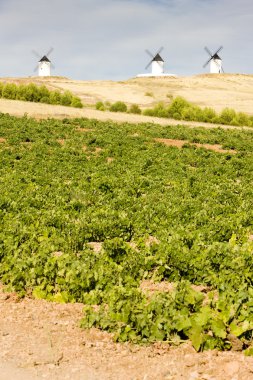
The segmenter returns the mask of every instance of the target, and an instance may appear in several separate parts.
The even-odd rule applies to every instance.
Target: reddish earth
[[[216,152],[223,153],[228,153],[233,154],[238,153],[234,150],[229,150],[223,149],[221,145],[215,144],[209,144],[193,143],[186,140],[167,139],[163,138],[155,138],[155,141],[160,142],[168,146],[173,146],[178,148],[182,148],[185,144],[189,144],[195,146],[199,148],[203,147],[207,149],[212,150]]]

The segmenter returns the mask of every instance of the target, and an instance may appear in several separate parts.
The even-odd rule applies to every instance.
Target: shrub
[[[17,86],[13,83],[8,83],[4,85],[2,89],[2,97],[6,99],[16,99],[17,90]]]
[[[50,92],[47,87],[43,85],[43,86],[38,87],[38,90],[40,98],[44,97],[48,97],[49,99],[50,95]]]
[[[232,121],[232,120],[236,118],[236,112],[232,109],[228,108],[224,108],[219,117],[219,119],[221,124],[227,124],[229,125]]]
[[[13,83],[5,83],[0,82],[0,97],[8,99],[14,99],[33,102],[38,102],[52,104],[61,104],[74,107],[82,108],[83,106],[80,98],[73,95],[70,91],[66,91],[62,94],[58,91],[50,91],[45,85],[41,86],[36,86],[35,84],[31,83],[27,85],[21,84],[22,85],[17,85]]]
[[[141,114],[141,110],[139,106],[136,104],[132,104],[129,109],[129,113],[137,114]]]
[[[101,111],[105,111],[106,108],[103,102],[101,101],[100,101],[96,103],[95,107],[96,109]]]
[[[61,105],[68,106],[70,106],[72,101],[72,95],[70,91],[65,91],[61,97]]]
[[[203,108],[203,109],[189,102],[183,98],[178,96],[167,106],[161,102],[156,104],[153,108],[145,109],[142,114],[149,116],[166,117],[170,117],[177,120],[181,120],[194,121],[214,123],[219,124],[219,123],[224,124],[239,126],[253,126],[253,117],[241,112],[236,113],[233,109],[225,108],[219,116],[212,108],[207,107]]]
[[[40,103],[43,103],[50,104],[50,98],[46,96],[42,96],[44,97],[40,98]]]
[[[51,93],[50,91],[49,101],[50,99],[50,104],[58,105],[61,104],[61,95],[59,91],[52,91]]]
[[[143,111],[143,115],[148,116],[155,116],[154,113],[154,109],[148,108],[150,109],[146,109]]]
[[[20,85],[18,86],[17,87],[16,99],[18,100],[22,100],[26,101],[26,90],[27,86],[23,85]]]
[[[127,107],[125,103],[121,101],[118,101],[114,103],[110,106],[110,111],[115,112],[127,112]]]
[[[200,121],[207,122],[212,122],[212,120],[214,120],[217,115],[215,111],[212,108],[206,107],[203,109],[202,110],[202,120]]]
[[[71,107],[79,108],[83,108],[83,105],[81,101],[78,97],[72,97]]]
[[[172,101],[168,109],[168,112],[169,116],[170,116],[174,117],[175,113],[177,115],[182,115],[183,110],[186,108],[192,107],[190,106],[192,105],[183,98],[178,96]]]
[[[237,114],[235,118],[235,121],[239,123],[237,124],[243,126],[243,125],[247,126],[245,125],[250,125],[250,121],[249,116],[242,112],[241,112],[237,113]]]

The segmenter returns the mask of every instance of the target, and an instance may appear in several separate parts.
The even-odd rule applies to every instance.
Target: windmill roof
[[[159,54],[156,54],[152,61],[155,61],[164,62],[164,61]]]
[[[39,62],[52,62],[44,55],[40,60]]]
[[[213,55],[212,59],[217,59],[221,60],[221,59],[220,57],[217,53]]]

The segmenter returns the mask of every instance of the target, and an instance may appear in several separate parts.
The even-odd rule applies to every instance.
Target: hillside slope
[[[154,104],[160,101],[169,102],[171,98],[179,95],[184,97],[189,101],[201,106],[213,107],[217,112],[226,107],[234,108],[235,110],[253,114],[253,75],[233,74],[206,74],[188,77],[147,78],[135,78],[124,81],[117,82],[109,81],[81,81],[60,77],[38,78],[40,77],[20,78],[2,78],[0,81],[5,82],[45,84],[52,89],[69,90],[81,97],[83,103],[90,107],[98,101],[107,101],[114,102],[120,100],[130,104],[135,103],[145,108]]]

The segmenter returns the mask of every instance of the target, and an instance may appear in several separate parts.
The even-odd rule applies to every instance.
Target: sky
[[[81,80],[124,80],[149,71],[144,68],[151,59],[144,50],[148,49],[153,55],[163,46],[161,55],[165,62],[165,71],[181,76],[187,76],[209,72],[208,67],[204,69],[203,65],[209,58],[204,48],[206,46],[213,52],[223,45],[220,55],[223,60],[223,65],[225,73],[238,73],[253,74],[253,0],[248,0],[0,0],[0,77],[23,77],[37,75],[34,71],[39,59],[31,52],[36,50],[42,58],[51,47],[55,48],[49,57],[55,67],[51,74]]]

